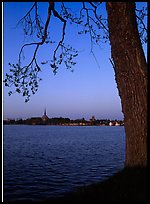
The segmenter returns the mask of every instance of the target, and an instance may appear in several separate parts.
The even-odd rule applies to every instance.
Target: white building
[[[111,122],[109,122],[109,126],[113,126],[113,123]]]

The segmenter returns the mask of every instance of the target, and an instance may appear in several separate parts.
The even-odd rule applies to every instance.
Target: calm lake
[[[42,201],[43,199],[55,196],[60,196],[68,192],[75,190],[79,187],[101,181],[109,177],[124,167],[125,153],[125,132],[123,126],[82,126],[40,126],[18,125],[4,125],[3,131],[4,155],[3,161],[4,169],[4,173],[3,180],[4,184],[3,189],[4,193],[3,198],[4,201],[21,201],[25,200],[38,201]]]

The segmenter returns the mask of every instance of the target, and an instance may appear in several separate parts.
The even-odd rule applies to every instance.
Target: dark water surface
[[[96,182],[102,181],[116,172],[123,168],[125,156],[125,136],[124,127],[120,126],[115,127],[103,126],[70,127],[64,126],[39,126],[17,125],[5,125],[3,130],[4,134],[4,158],[3,162],[4,166],[4,192],[3,201],[20,201],[28,199],[35,201],[41,201],[46,198],[56,196],[60,196],[69,191],[76,190],[78,186],[82,186]]]

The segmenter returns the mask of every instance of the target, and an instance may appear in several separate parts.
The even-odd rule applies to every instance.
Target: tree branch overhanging
[[[9,63],[10,67],[12,67],[11,72],[13,73],[9,75],[7,73],[6,77],[5,81],[4,79],[5,85],[10,87],[14,85],[16,86],[15,92],[22,93],[24,97],[25,95],[26,97],[26,102],[29,100],[30,96],[29,90],[28,90],[30,85],[31,87],[31,91],[34,95],[37,90],[38,86],[38,82],[42,79],[38,77],[38,72],[41,71],[39,64],[38,66],[37,58],[37,54],[39,47],[45,43],[48,43],[48,28],[50,21],[50,19],[53,12],[54,17],[57,18],[63,23],[62,34],[61,38],[56,47],[53,53],[53,61],[52,59],[53,64],[50,64],[53,69],[54,74],[55,74],[59,63],[59,65],[64,61],[66,67],[69,69],[74,65],[76,64],[72,59],[78,55],[76,50],[71,47],[68,47],[64,45],[65,33],[66,25],[67,21],[56,11],[54,2],[48,2],[48,8],[47,17],[44,26],[38,14],[38,9],[37,2],[35,2],[28,12],[24,16],[18,23],[18,25],[21,23],[24,29],[24,34],[27,35],[31,36],[35,36],[41,40],[38,42],[33,42],[24,44],[21,48],[19,54],[18,59],[18,63],[14,64]],[[33,55],[28,65],[22,66],[22,55],[24,51],[24,49],[31,46],[35,46],[35,48],[33,52]],[[35,17],[33,20],[31,17],[31,13],[35,8]],[[58,50],[61,50],[61,54],[57,58],[56,56],[58,52]],[[10,91],[9,94],[10,95],[14,92]],[[42,63],[41,61],[41,64],[45,64],[44,62]],[[36,29],[33,28],[36,27]]]
[[[36,58],[37,52],[39,48],[40,45],[43,45],[47,38],[47,34],[48,26],[50,21],[51,13],[52,8],[51,3],[49,3],[48,10],[47,18],[45,24],[43,34],[41,40],[42,41],[37,42],[27,43],[22,46],[21,49],[19,53],[18,62],[16,65],[14,64],[9,63],[9,65],[14,69],[11,69],[12,75],[7,75],[7,77],[4,81],[6,86],[11,86],[14,84],[16,88],[15,92],[19,92],[18,93],[22,92],[23,96],[26,96],[25,102],[27,102],[29,100],[30,96],[29,92],[28,87],[31,86],[31,90],[32,94],[36,94],[34,93],[36,92],[38,87],[38,82],[42,79],[38,77],[37,76],[38,72],[41,71],[40,66],[39,66]],[[28,65],[24,66],[21,65],[21,56],[25,47],[32,46],[32,45],[36,45],[35,49],[33,53],[33,57],[32,57],[30,62]],[[30,14],[34,7],[36,8],[36,10],[35,15],[36,13],[35,19],[37,20],[37,4],[38,3],[34,3],[34,4],[24,17],[19,21],[19,23],[23,21],[27,22],[26,21],[26,18],[31,15]],[[38,21],[36,21],[38,27],[40,28],[41,26]],[[29,24],[32,25],[31,20],[30,18]],[[10,95],[14,92],[10,91],[9,94]],[[30,75],[28,76],[27,77],[27,72]]]
[[[66,27],[68,20],[72,24],[80,25],[82,29],[78,34],[89,34],[91,43],[91,52],[93,56],[97,63],[93,50],[95,44],[99,45],[100,41],[106,43],[109,37],[109,33],[107,25],[107,19],[102,18],[102,15],[98,14],[98,9],[102,2],[80,2],[81,8],[78,16],[71,8],[67,8],[65,2],[61,2],[61,10],[55,10],[55,2],[47,2],[48,4],[47,16],[44,24],[38,12],[38,2],[34,2],[30,9],[18,23],[17,25],[21,24],[24,30],[24,35],[33,38],[33,42],[29,43],[26,43],[21,47],[18,58],[18,63],[14,64],[9,63],[11,68],[10,75],[6,74],[6,78],[4,81],[6,86],[15,86],[18,93],[22,92],[24,97],[26,95],[28,102],[30,95],[29,88],[31,85],[31,92],[34,94],[38,87],[38,83],[41,79],[38,77],[38,73],[41,69],[38,63],[37,54],[39,49],[44,43],[48,44],[54,42],[49,40],[49,35],[48,31],[50,20],[52,15],[59,20],[62,24],[62,33],[60,39],[57,44],[52,54],[52,59],[50,65],[52,69],[54,74],[56,74],[58,68],[63,62],[67,69],[71,69],[73,65],[77,64],[73,60],[77,55],[78,57],[78,53],[71,45],[66,46],[64,42],[65,42]],[[143,19],[145,15],[142,10],[137,10],[138,15],[137,16],[138,21],[141,27],[139,27],[141,36],[144,36],[143,42],[146,42],[146,36],[145,34],[147,31],[145,24],[143,23]],[[27,65],[23,66],[22,64],[23,60],[22,56],[24,53],[25,48],[35,46],[32,57]],[[44,62],[40,63],[45,65],[48,61]],[[11,95],[12,91],[8,93]],[[35,36],[36,40],[34,41]]]

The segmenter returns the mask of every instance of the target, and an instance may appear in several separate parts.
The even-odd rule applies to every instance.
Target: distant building
[[[38,125],[42,124],[42,120],[41,117],[33,117],[29,119],[27,119],[26,123],[29,124],[34,125]]]
[[[119,124],[116,120],[115,126],[120,126],[120,122]]]
[[[90,119],[90,124],[92,125],[96,125],[96,121],[95,116],[91,116],[93,117]]]
[[[46,109],[45,107],[44,114],[42,117],[42,121],[45,122],[48,120],[49,120],[49,119],[46,113]]]
[[[15,119],[4,119],[3,122],[4,126],[6,124],[15,124]]]
[[[111,122],[109,122],[109,126],[113,126],[113,123]]]

